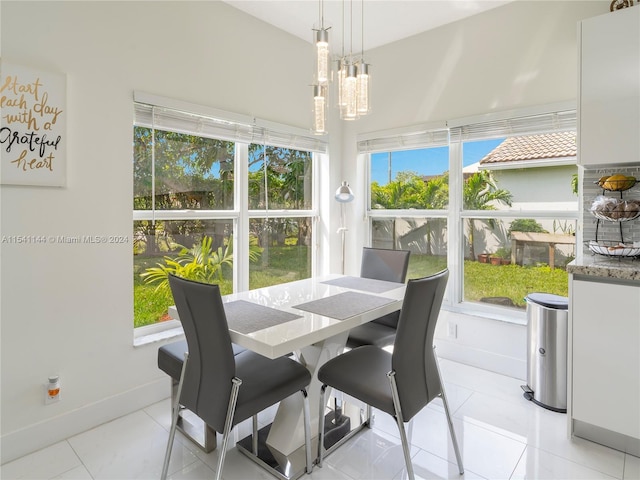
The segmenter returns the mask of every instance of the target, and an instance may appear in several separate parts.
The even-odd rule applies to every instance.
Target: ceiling
[[[372,49],[491,9],[516,0],[366,0],[323,0],[324,26],[330,28],[330,38],[333,45],[342,44],[343,7],[344,5],[345,40],[345,51],[352,45],[353,52]],[[312,28],[320,27],[320,0],[222,0],[226,3],[274,26],[311,43],[313,37]],[[349,28],[351,10],[353,14],[353,29]],[[364,9],[364,37],[362,33],[362,13]]]

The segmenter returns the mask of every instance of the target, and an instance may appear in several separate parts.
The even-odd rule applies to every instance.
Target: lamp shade
[[[337,201],[342,203],[346,203],[350,202],[354,200],[354,195],[347,181],[343,181],[340,187],[336,190],[335,197]]]

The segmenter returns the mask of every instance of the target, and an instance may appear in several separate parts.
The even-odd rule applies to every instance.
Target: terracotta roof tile
[[[576,156],[577,149],[576,144],[576,132],[561,132],[555,133],[523,136],[509,137],[483,158],[480,162],[481,165],[510,162],[515,161],[521,161],[568,157],[572,157]]]

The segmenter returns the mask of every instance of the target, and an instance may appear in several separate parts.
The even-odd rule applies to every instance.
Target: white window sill
[[[476,303],[465,302],[455,305],[443,305],[443,309],[451,312],[503,322],[518,325],[527,325],[526,312],[527,311],[505,307],[487,306]]]
[[[142,346],[170,339],[177,339],[184,336],[184,332],[180,323],[178,320],[171,320],[169,321],[163,322],[134,329],[134,336],[133,343],[134,347]]]

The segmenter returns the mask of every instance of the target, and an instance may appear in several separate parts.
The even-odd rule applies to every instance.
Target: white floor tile
[[[403,449],[400,439],[389,435],[381,431],[365,429],[330,455],[326,457],[325,462],[354,479],[393,479],[405,465]],[[414,446],[411,452],[413,456],[418,451]]]
[[[441,359],[440,364],[443,380],[446,385],[450,383],[456,384],[475,391],[506,399],[516,400],[522,397],[522,392],[521,385],[525,384],[525,381],[517,379],[478,368],[463,364]]]
[[[550,411],[524,399],[509,400],[477,392],[454,414],[457,418],[508,437],[601,472],[616,478],[622,478],[622,471],[624,463],[624,454],[603,446],[577,438],[569,439],[567,433],[567,415]]]
[[[444,479],[463,480],[482,479],[482,477],[472,472],[465,466],[465,473],[460,475],[457,464],[450,463],[439,457],[421,449],[412,459],[412,463],[414,470],[415,479]],[[408,480],[408,475],[405,468],[394,480]]]
[[[33,480],[46,479],[50,479],[68,472],[76,467],[81,466],[82,462],[73,450],[67,441],[62,441],[51,446],[3,465],[0,469],[0,478],[13,480],[24,479]]]
[[[155,403],[144,409],[145,414],[146,413],[158,423],[167,431],[169,431],[171,424],[171,402],[170,397],[159,402]]]
[[[313,470],[312,474],[308,477],[303,477],[303,480],[354,480],[346,474],[335,468],[331,465],[329,463],[325,462],[321,468],[316,466]]]
[[[127,479],[158,478],[161,472],[168,436],[168,432],[152,419],[144,411],[139,411],[108,423],[69,439],[70,443],[94,479],[123,480]],[[191,451],[183,446],[177,435],[172,452],[169,473],[180,470],[197,460]]]
[[[640,480],[640,458],[629,454],[625,454],[624,477],[623,475],[624,480]]]
[[[528,445],[511,478],[513,480],[522,480],[526,479],[537,480],[565,480],[569,479],[592,480],[602,480],[616,478],[607,475],[602,472],[594,470]]]
[[[451,383],[445,383],[445,392],[448,402],[451,415],[454,415],[457,410],[472,396],[473,390]],[[433,408],[444,412],[444,406],[441,398],[437,398],[428,404],[428,408]]]
[[[196,461],[181,470],[170,475],[168,477],[169,480],[200,480],[205,479],[214,478],[215,472],[202,462],[200,461]]]
[[[459,419],[454,419],[454,426],[465,467],[479,475],[488,478],[497,479],[508,478],[518,462],[525,448],[525,444],[468,422],[464,422]],[[413,430],[412,443],[422,449],[446,460],[451,463],[455,463],[455,452],[451,441],[447,422],[444,414],[431,409],[425,409],[415,416],[415,425]]]
[[[222,477],[226,480],[245,480],[249,479],[256,480],[271,480],[275,479],[272,475],[234,447],[228,450],[223,467]],[[214,467],[217,468],[217,460]]]
[[[372,409],[373,421],[373,429],[376,431],[380,431],[399,439],[399,432],[397,424],[394,418],[390,415],[377,409]],[[408,421],[406,425],[405,423],[405,428],[409,429],[410,425]]]
[[[476,391],[454,415],[461,420],[472,423],[525,443],[529,439],[536,441],[541,427],[547,430],[552,430],[554,435],[562,435],[566,437],[567,425],[566,415],[544,409],[521,397],[514,400],[508,400]]]
[[[73,469],[58,476],[54,477],[54,480],[92,480],[91,476],[87,469],[83,466],[80,466]]]

